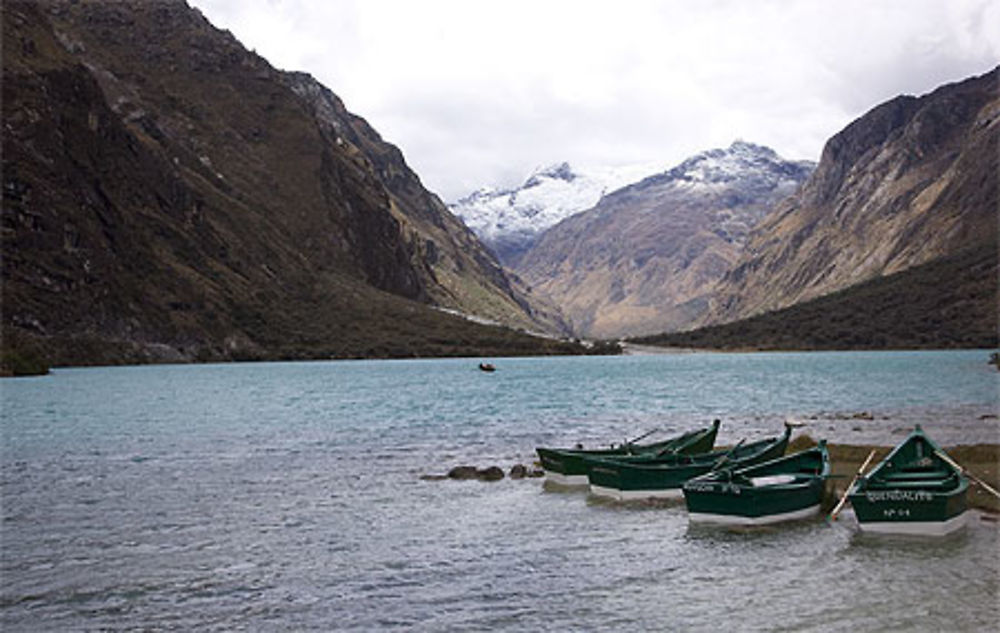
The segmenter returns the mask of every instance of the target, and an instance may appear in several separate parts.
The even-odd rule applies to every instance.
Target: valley
[[[875,106],[829,138],[816,164],[744,140],[694,154],[674,165],[641,164],[580,168],[566,161],[535,169],[516,187],[482,187],[448,205],[424,185],[401,151],[311,74],[279,70],[184,2],[20,2],[5,3],[3,17],[2,350],[4,358],[31,358],[53,365],[294,359],[558,354],[615,351],[614,344],[586,347],[577,339],[634,339],[671,345],[766,349],[827,349],[997,346],[996,278],[1000,111],[997,70],[941,86],[921,96],[902,95]]]

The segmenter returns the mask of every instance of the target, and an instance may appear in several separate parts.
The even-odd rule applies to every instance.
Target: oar
[[[713,465],[711,470],[715,470],[728,459],[746,440],[746,438],[743,438],[725,454]]]
[[[942,451],[936,450],[935,453],[942,459],[960,472],[995,496],[1000,497],[1000,492],[993,488],[991,486],[974,475],[968,470],[953,460]]]
[[[848,498],[848,494],[852,487],[863,472],[876,453],[876,449],[872,449],[868,456],[859,469],[845,490],[844,494],[829,516],[829,520],[836,521],[838,515]]]
[[[621,447],[625,449],[627,454],[633,454],[631,448],[634,443],[638,442],[655,433],[661,430],[659,427],[657,427],[631,440],[626,439]],[[614,449],[614,443],[610,446]]]
[[[659,450],[655,453],[655,457],[659,458],[669,454],[672,455],[677,453],[677,447],[669,445]]]
[[[651,430],[632,440],[626,440],[626,445],[632,444],[638,442],[655,433],[662,430],[658,427]]]
[[[655,457],[658,458],[668,455],[675,455],[686,445],[691,442],[691,437],[682,442],[677,441],[683,439],[684,435],[680,438],[676,438],[670,441],[667,445],[660,449],[655,453]]]

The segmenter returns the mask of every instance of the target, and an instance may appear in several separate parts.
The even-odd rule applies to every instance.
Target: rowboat
[[[819,513],[824,492],[826,478],[830,476],[830,462],[825,440],[821,440],[817,446],[789,455],[758,464],[734,469],[727,468],[714,471],[690,480],[683,485],[683,491],[691,522],[744,526],[756,526],[806,518]]]
[[[608,457],[638,455],[660,456],[670,454],[683,454],[702,453],[712,449],[720,424],[720,420],[714,420],[711,427],[687,432],[677,436],[654,443],[639,444],[634,441],[604,449],[556,449],[540,447],[536,449],[546,476],[547,481],[564,486],[588,486],[587,472],[585,458],[590,457]]]
[[[683,496],[682,485],[692,478],[703,475],[723,465],[734,467],[754,464],[779,457],[785,453],[791,430],[787,425],[782,435],[746,444],[740,443],[730,449],[698,454],[678,455],[664,455],[655,460],[628,460],[611,457],[586,457],[587,474],[591,494],[620,501],[656,498],[679,499]]]
[[[859,477],[847,494],[862,532],[897,534],[946,535],[961,528],[966,524],[968,508],[967,501],[968,481],[945,453],[918,427],[867,475]]]

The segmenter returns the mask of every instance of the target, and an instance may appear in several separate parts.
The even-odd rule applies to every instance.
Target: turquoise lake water
[[[536,479],[490,483],[422,480],[453,466],[532,463],[535,445],[608,444],[660,427],[669,434],[721,420],[720,444],[777,434],[787,418],[806,422],[799,432],[836,442],[894,444],[919,422],[939,444],[1000,442],[997,414],[1000,373],[986,364],[987,351],[878,353],[692,354],[589,358],[494,359],[496,374],[477,371],[478,359],[288,363],[60,369],[48,377],[0,381],[2,440],[0,444],[0,629],[5,631],[150,630],[290,631],[363,630],[718,630],[724,626],[749,631],[994,630],[1000,605],[1000,529],[979,517],[956,537],[935,541],[861,538],[845,520],[832,527],[821,520],[740,532],[690,527],[683,504],[637,505],[598,504],[584,493],[552,492]]]

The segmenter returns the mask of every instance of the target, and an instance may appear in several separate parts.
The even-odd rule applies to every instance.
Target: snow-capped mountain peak
[[[521,189],[528,189],[540,185],[549,180],[561,180],[567,182],[573,182],[578,176],[567,161],[544,168],[536,169],[523,185]]]
[[[450,205],[451,211],[465,222],[508,265],[513,266],[541,233],[568,217],[592,208],[606,195],[629,196],[653,188],[677,188],[695,195],[723,188],[751,196],[765,192],[791,193],[813,169],[814,163],[807,161],[786,161],[770,148],[737,139],[727,148],[712,149],[695,155],[668,169],[664,166],[651,164],[597,169],[580,169],[563,162],[535,169],[519,188],[507,189],[482,188]]]
[[[770,148],[737,139],[727,148],[712,149],[692,156],[664,173],[650,177],[646,181],[655,181],[659,184],[672,181],[679,185],[696,186],[722,186],[738,181],[750,183],[756,182],[771,188],[786,180],[797,183],[814,168],[812,161],[786,161]]]
[[[485,242],[495,250],[502,261],[509,262],[526,249],[538,234],[569,216],[593,207],[603,195],[662,170],[662,166],[648,165],[592,169],[579,169],[566,162],[536,168],[527,178],[521,186],[511,189],[482,188],[450,205],[451,211],[460,218]]]

